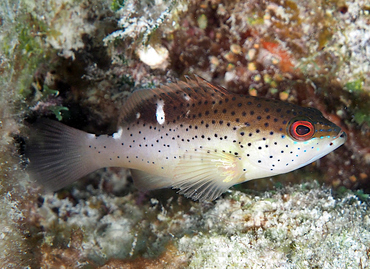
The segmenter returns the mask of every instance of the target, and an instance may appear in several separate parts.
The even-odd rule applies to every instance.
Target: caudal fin
[[[91,135],[58,122],[50,120],[43,119],[38,121],[32,126],[29,140],[26,144],[25,155],[29,159],[30,163],[27,169],[29,171],[30,177],[36,181],[48,191],[55,191],[67,186],[80,178],[99,168],[87,153],[86,145],[86,141]]]

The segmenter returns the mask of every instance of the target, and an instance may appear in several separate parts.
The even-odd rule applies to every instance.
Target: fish
[[[179,193],[194,200],[213,201],[233,185],[254,179],[268,177],[289,172],[311,163],[336,149],[346,141],[346,133],[339,127],[325,118],[319,110],[311,107],[303,107],[282,101],[234,93],[220,86],[215,85],[200,77],[197,77],[171,83],[152,89],[140,89],[133,92],[123,104],[119,114],[117,132],[113,134],[99,135],[88,133],[49,119],[40,119],[32,126],[25,154],[29,161],[28,169],[30,177],[50,191],[56,191],[69,185],[80,178],[98,169],[106,167],[122,167],[130,169],[135,186],[142,191],[164,188],[178,189]]]

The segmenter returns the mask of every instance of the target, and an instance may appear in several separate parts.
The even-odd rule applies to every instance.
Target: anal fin
[[[173,181],[171,178],[164,177],[151,174],[140,170],[132,169],[130,171],[133,178],[134,184],[139,190],[144,191],[158,189],[172,187]]]

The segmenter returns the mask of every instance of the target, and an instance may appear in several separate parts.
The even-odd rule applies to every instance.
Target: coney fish
[[[305,108],[289,103],[233,93],[220,86],[216,86],[199,77],[155,88],[134,91],[124,104],[120,116],[117,132],[112,135],[95,135],[81,131],[51,120],[40,120],[35,124],[26,149],[26,155],[30,160],[29,170],[32,177],[50,190],[55,191],[100,168],[107,167],[125,167],[131,170],[134,183],[140,190],[148,190],[171,187],[176,189],[187,197],[200,201],[216,199],[231,186],[250,180],[289,172],[311,163],[339,147],[346,141],[346,134],[337,126],[323,117],[322,113],[313,108]]]

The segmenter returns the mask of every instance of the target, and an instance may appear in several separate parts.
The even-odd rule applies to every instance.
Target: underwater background
[[[336,1],[244,0],[235,1],[89,0],[51,0],[45,1],[8,0],[0,2],[0,202],[0,264],[8,268],[182,268],[364,268],[370,267],[370,218],[369,214],[370,168],[370,6],[367,0]],[[349,139],[343,146],[312,164],[290,173],[270,178],[254,180],[234,187],[213,203],[198,203],[177,194],[175,190],[163,190],[141,193],[133,185],[128,170],[116,168],[101,169],[55,194],[43,194],[42,188],[31,182],[25,169],[27,162],[22,154],[30,131],[27,126],[40,117],[48,117],[89,132],[100,134],[115,132],[121,106],[131,92],[136,89],[153,87],[196,74],[231,91],[286,101],[307,107],[315,107],[347,133]]]

